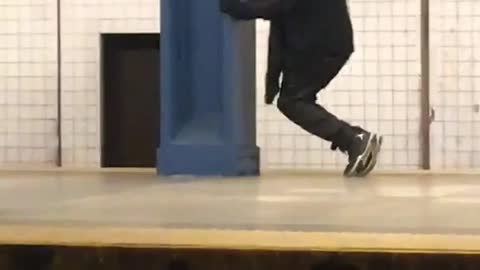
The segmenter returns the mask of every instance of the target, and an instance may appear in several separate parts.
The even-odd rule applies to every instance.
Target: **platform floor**
[[[480,175],[422,175],[404,174],[396,176],[373,176],[367,179],[349,179],[329,174],[267,174],[259,178],[199,179],[185,177],[159,178],[149,172],[49,172],[0,172],[0,244],[39,244],[77,246],[120,246],[291,250],[390,252],[480,253]]]

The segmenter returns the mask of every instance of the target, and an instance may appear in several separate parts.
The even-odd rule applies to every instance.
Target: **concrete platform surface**
[[[160,178],[149,172],[52,172],[0,172],[0,243],[123,246],[168,246],[195,248],[268,249],[289,249],[383,251],[471,253],[480,253],[480,177],[476,175],[423,175],[373,176],[367,179],[345,179],[337,175],[305,174],[268,174],[260,178],[197,179],[188,177]]]

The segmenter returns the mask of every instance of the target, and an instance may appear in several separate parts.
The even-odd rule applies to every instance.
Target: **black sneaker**
[[[376,141],[374,143],[372,151],[369,156],[366,162],[366,166],[364,167],[360,166],[357,170],[356,175],[358,177],[364,177],[368,175],[375,167],[377,163],[378,157],[381,150],[381,147],[383,143],[383,138],[382,136],[378,136]]]
[[[376,142],[377,138],[376,134],[374,134],[364,131],[362,131],[356,135],[347,152],[349,157],[349,163],[344,171],[344,175],[348,177],[352,177],[356,176],[357,171],[360,167],[364,167],[367,165],[367,161],[373,149],[373,142]]]

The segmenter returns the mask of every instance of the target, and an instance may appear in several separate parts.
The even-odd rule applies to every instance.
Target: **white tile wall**
[[[320,96],[320,102],[337,115],[349,121],[385,135],[384,149],[379,166],[385,168],[418,168],[420,163],[419,141],[420,137],[420,90],[420,0],[385,1],[351,0],[350,5],[355,30],[356,44],[356,51],[351,60],[338,77]],[[272,106],[262,105],[264,89],[262,80],[266,69],[266,61],[268,24],[259,24],[258,51],[258,103],[259,143],[262,148],[262,166],[268,168],[310,168],[315,169],[345,167],[346,156],[330,151],[329,145],[308,134],[288,121]]]
[[[100,94],[100,33],[134,33],[159,32],[159,19],[160,9],[158,0],[62,0],[62,27],[62,78],[63,86],[62,107],[63,111],[62,130],[64,138],[62,151],[65,165],[84,167],[100,165],[100,110],[99,106]]]
[[[56,10],[56,0],[1,0],[0,5],[0,166],[21,164],[26,165],[39,165],[54,166],[56,158],[57,140],[56,134],[57,82]]]
[[[475,168],[480,166],[480,154],[478,146],[480,142],[480,114],[479,110],[480,100],[480,2],[473,0],[463,0],[459,1],[447,0],[441,0],[432,2],[431,19],[431,37],[432,41],[431,52],[431,70],[432,90],[431,94],[432,106],[437,114],[432,126],[432,164],[434,168]]]
[[[328,89],[321,94],[321,102],[338,115],[386,135],[386,143],[380,166],[384,168],[417,168],[419,164],[419,95],[420,73],[419,0],[349,0],[356,32],[357,50],[350,62]],[[56,62],[56,0],[2,0],[0,4],[0,166],[19,163],[53,165],[56,157]],[[100,149],[99,118],[100,76],[100,34],[107,32],[159,32],[159,0],[62,0],[62,98],[63,153],[65,166],[99,166]],[[480,82],[480,46],[480,2],[473,0],[431,0],[432,62],[432,104],[436,112],[436,120],[432,127],[432,155],[434,168],[472,168],[480,165],[480,107],[478,89]],[[262,166],[268,168],[342,168],[346,157],[331,152],[326,144],[304,132],[284,118],[275,107],[263,105],[263,80],[266,64],[268,23],[258,22],[258,138],[262,151]]]

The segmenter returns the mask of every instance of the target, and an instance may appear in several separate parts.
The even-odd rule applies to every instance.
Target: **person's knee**
[[[294,105],[295,101],[294,99],[287,97],[281,96],[278,98],[277,105],[278,109],[283,113],[287,115],[288,115]]]
[[[282,112],[285,111],[289,111],[298,106],[303,106],[316,104],[316,93],[309,91],[303,91],[305,92],[300,92],[295,96],[285,96],[280,95],[277,102],[277,106]]]

